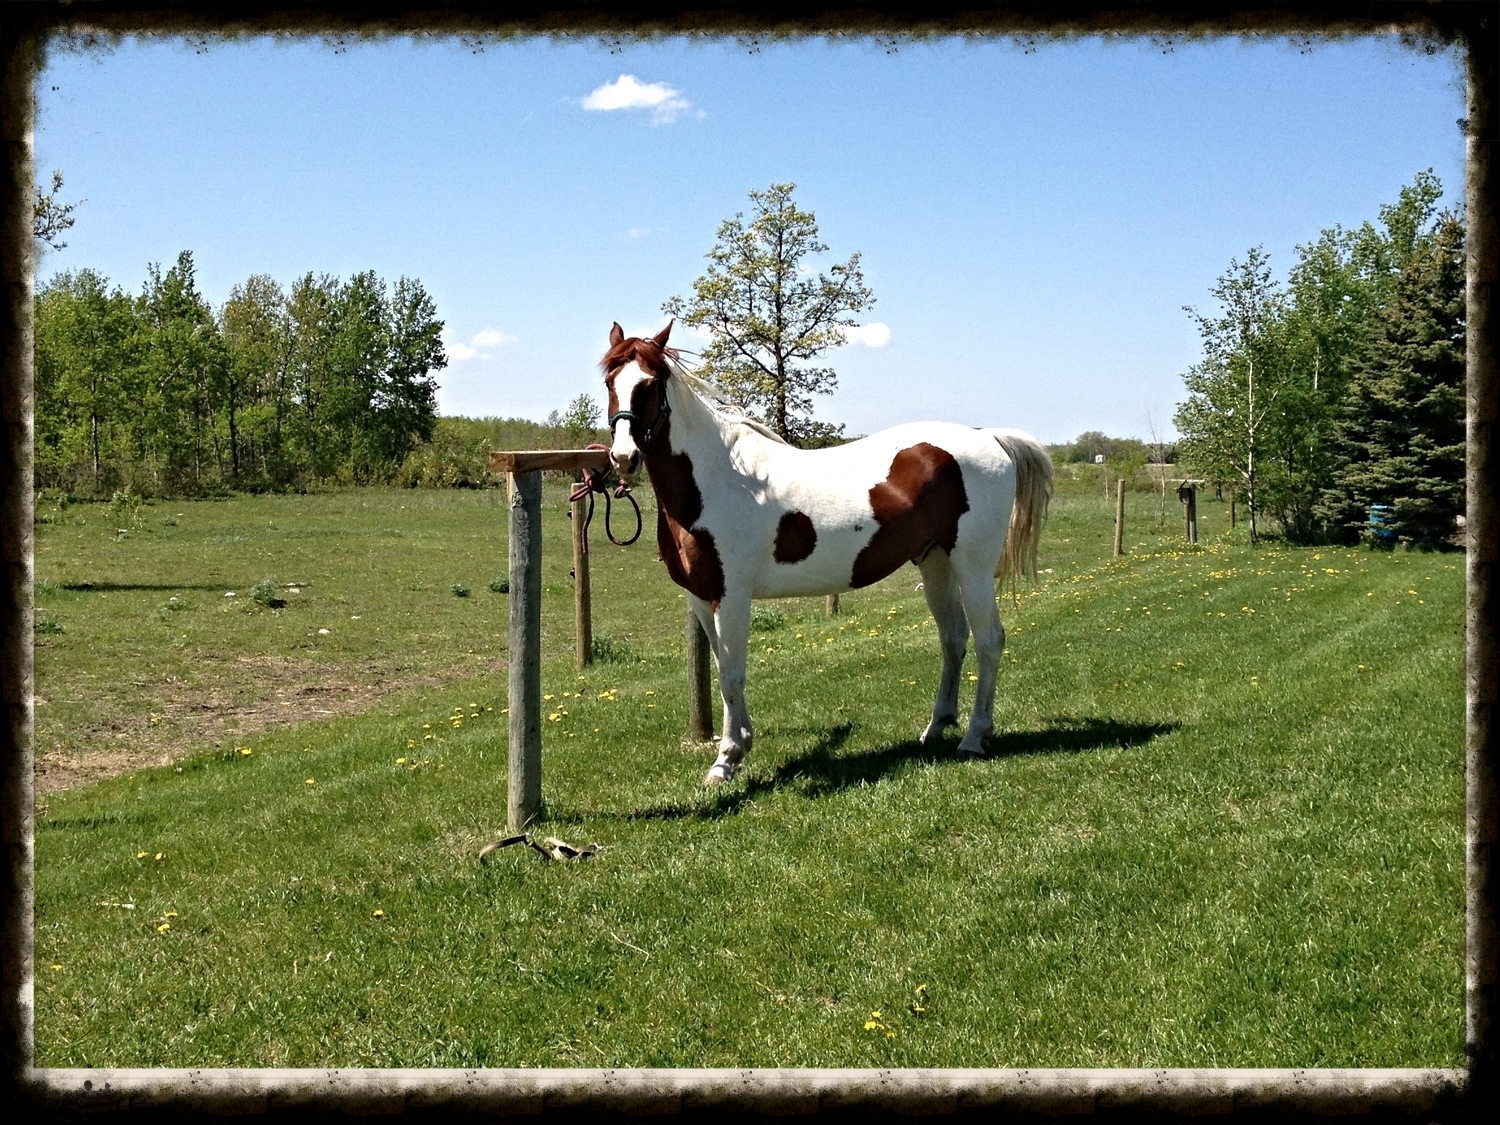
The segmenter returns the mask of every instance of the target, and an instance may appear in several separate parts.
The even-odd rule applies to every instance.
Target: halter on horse
[[[789,445],[764,427],[713,404],[699,390],[706,389],[666,346],[671,325],[652,338],[627,338],[615,323],[604,360],[614,467],[625,478],[645,466],[658,502],[657,546],[673,580],[685,590],[715,652],[724,707],[719,753],[704,782],[715,785],[731,779],[751,748],[753,732],[744,696],[751,599],[828,594],[871,585],[910,561],[920,568],[928,605],[937,623],[943,655],[942,677],[923,743],[957,722],[959,680],[970,628],[975,638],[979,674],[974,705],[959,753],[983,756],[983,739],[993,731],[992,707],[1004,636],[993,586],[997,573],[1035,576],[1036,550],[1051,494],[1053,469],[1045,448],[1024,433],[933,422],[905,424],[838,447],[806,451]]]

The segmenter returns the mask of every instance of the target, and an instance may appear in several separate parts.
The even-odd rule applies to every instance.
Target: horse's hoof
[[[977,760],[981,760],[985,758],[986,754],[983,748],[976,749],[960,746],[957,751],[958,756],[962,759]]]
[[[703,784],[707,786],[715,786],[725,784],[733,778],[733,770],[715,763],[706,774]]]

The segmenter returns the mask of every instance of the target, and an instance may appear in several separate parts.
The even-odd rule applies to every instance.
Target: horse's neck
[[[764,440],[761,436],[714,411],[687,386],[668,383],[668,392],[671,411],[668,440],[647,455],[647,467],[660,500],[669,507],[680,491],[669,484],[686,469],[680,460],[685,456],[690,463],[692,475],[700,488],[704,480],[726,474],[742,474],[730,452],[738,442]]]

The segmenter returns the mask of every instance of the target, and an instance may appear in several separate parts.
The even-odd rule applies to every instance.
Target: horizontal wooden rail
[[[607,469],[611,466],[609,451],[605,450],[543,450],[539,451],[492,451],[489,456],[489,468],[491,472],[513,473],[542,470]]]

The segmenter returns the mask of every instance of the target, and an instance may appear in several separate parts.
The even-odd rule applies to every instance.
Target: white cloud
[[[647,109],[652,110],[652,125],[670,124],[692,107],[692,103],[682,96],[681,92],[663,82],[642,83],[632,74],[622,74],[617,80],[596,87],[581,102],[583,109],[593,111],[609,111]],[[698,116],[704,116],[700,109]]]
[[[642,227],[633,227],[627,231],[625,237],[630,240],[637,240],[651,234],[650,228]]]
[[[450,363],[461,362],[478,358],[487,360],[491,358],[490,349],[518,342],[518,337],[498,329],[486,328],[476,333],[469,342],[451,341],[445,344]]]
[[[845,341],[850,344],[857,344],[872,348],[883,348],[889,344],[891,336],[889,326],[882,322],[873,322],[868,324],[848,327],[844,329]]]
[[[519,342],[517,337],[498,329],[486,328],[475,335],[472,340],[472,344],[476,347],[481,348],[505,345]]]

